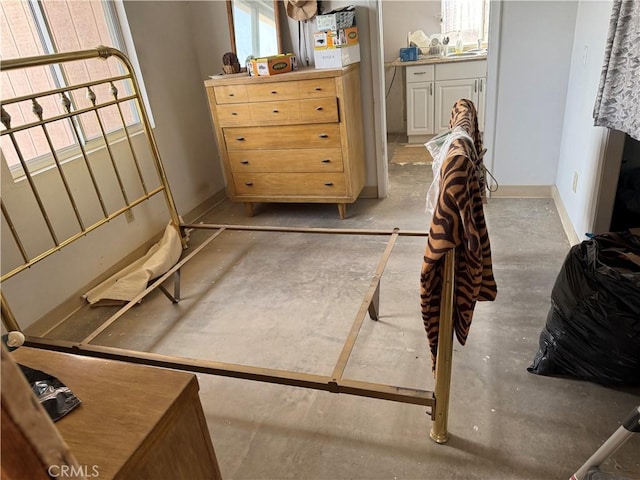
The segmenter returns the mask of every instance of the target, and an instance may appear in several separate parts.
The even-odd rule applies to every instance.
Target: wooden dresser
[[[365,183],[365,164],[360,89],[359,64],[353,64],[341,69],[319,70],[309,68],[272,76],[251,77],[246,74],[221,75],[206,81],[205,85],[227,183],[227,192],[231,200],[245,203],[247,214],[253,215],[253,202],[306,202],[337,203],[341,219],[346,217],[346,205],[356,200]]]

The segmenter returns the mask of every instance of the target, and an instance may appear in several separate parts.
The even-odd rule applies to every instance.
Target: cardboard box
[[[292,71],[297,69],[297,60],[294,54],[290,53],[260,58],[251,60],[251,65],[246,65],[251,76],[269,76]]]
[[[355,63],[360,61],[360,49],[359,44],[339,48],[323,49],[314,50],[315,67],[318,69],[335,68],[340,68],[350,64]]]
[[[320,32],[314,33],[314,49],[321,49],[338,48],[346,46],[355,45],[359,43],[358,27],[350,27],[344,29]]]
[[[316,18],[317,29],[320,31],[332,31],[351,27],[355,25],[355,6],[348,6],[342,8],[333,10],[324,14],[317,15]]]

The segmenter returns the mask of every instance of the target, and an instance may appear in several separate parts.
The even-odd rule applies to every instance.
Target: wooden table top
[[[80,465],[88,465],[90,473],[93,465],[98,466],[101,477],[112,478],[142,445],[154,428],[181,395],[193,395],[193,390],[198,391],[197,379],[193,374],[154,367],[56,352],[26,347],[22,347],[12,353],[16,362],[45,372],[56,377],[71,389],[82,402],[80,406],[55,423],[61,435]]]

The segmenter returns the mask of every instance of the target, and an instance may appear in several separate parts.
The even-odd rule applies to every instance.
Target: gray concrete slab
[[[573,379],[535,376],[525,371],[537,350],[539,334],[546,321],[551,289],[569,246],[551,199],[492,199],[485,207],[499,292],[496,302],[478,303],[466,346],[455,343],[449,425],[451,440],[443,446],[429,440],[430,421],[424,407],[199,374],[201,399],[224,479],[567,479],[597,448],[640,401],[640,389],[615,389]],[[326,375],[330,374],[384,247],[386,238],[228,231],[182,270],[182,302],[173,306],[157,291],[99,337],[97,344]],[[429,390],[434,389],[430,360],[419,311],[418,282],[425,239],[402,237],[396,245],[381,283],[380,321],[365,320],[344,377]],[[391,186],[388,198],[380,200],[363,199],[348,207],[348,219],[340,220],[335,205],[259,204],[254,217],[246,218],[242,205],[225,201],[207,214],[204,222],[315,227],[428,229],[429,219],[424,212],[424,198],[431,176],[429,165],[390,165]],[[640,438],[632,438],[604,467],[623,476],[640,479]],[[79,319],[73,319],[51,334],[56,338],[75,339],[107,315],[99,309],[91,309]],[[197,245],[209,232],[193,232],[192,243]]]

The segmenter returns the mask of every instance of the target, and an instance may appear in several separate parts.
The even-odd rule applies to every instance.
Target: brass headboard
[[[0,201],[4,225],[9,229],[20,257],[0,278],[3,282],[72,243],[159,193],[164,194],[171,223],[178,228],[179,218],[151,128],[150,122],[130,60],[119,50],[103,46],[90,50],[0,61],[0,70],[6,75],[12,72],[25,72],[36,67],[59,69],[66,78],[64,67],[77,68],[78,62],[85,60],[105,61],[111,57],[119,62],[115,67],[123,73],[119,75],[108,74],[101,78],[43,90],[2,100],[1,115],[3,144],[3,157],[12,156],[22,170],[21,175],[31,199],[36,214],[44,223],[38,244],[27,247],[24,242],[25,235],[15,221],[22,215],[18,210],[25,207],[24,192],[19,199],[4,198]],[[33,132],[48,151],[38,156],[49,156],[50,160],[47,170],[55,169],[60,181],[61,195],[68,199],[70,209],[68,213],[74,217],[75,228],[57,226],[36,182],[38,171],[34,171],[17,137]],[[94,199],[79,194],[65,172],[67,167],[56,145],[54,129],[64,122],[77,150],[74,155],[86,170],[84,175]],[[92,141],[109,158],[100,164],[109,166],[118,188],[110,188],[109,196],[113,196],[113,190],[119,191],[118,198],[108,202],[106,189],[98,179],[85,142],[80,119],[91,115],[98,134]],[[132,142],[132,129],[125,119],[125,108],[133,108],[139,119],[137,128],[145,132],[156,177],[150,180]],[[7,328],[19,331],[18,324],[2,294],[2,318]],[[104,115],[107,110],[113,121],[120,122],[119,130],[123,135],[115,139],[105,126]],[[132,188],[132,180],[121,176],[122,164],[128,162],[139,184]],[[98,206],[99,216],[81,206],[92,203]],[[125,141],[129,148],[120,148],[116,159],[114,143]],[[88,101],[79,106],[76,101],[83,92]],[[59,101],[58,109],[52,104],[55,97]],[[30,108],[31,116],[25,113]],[[20,74],[29,79],[26,73]]]

